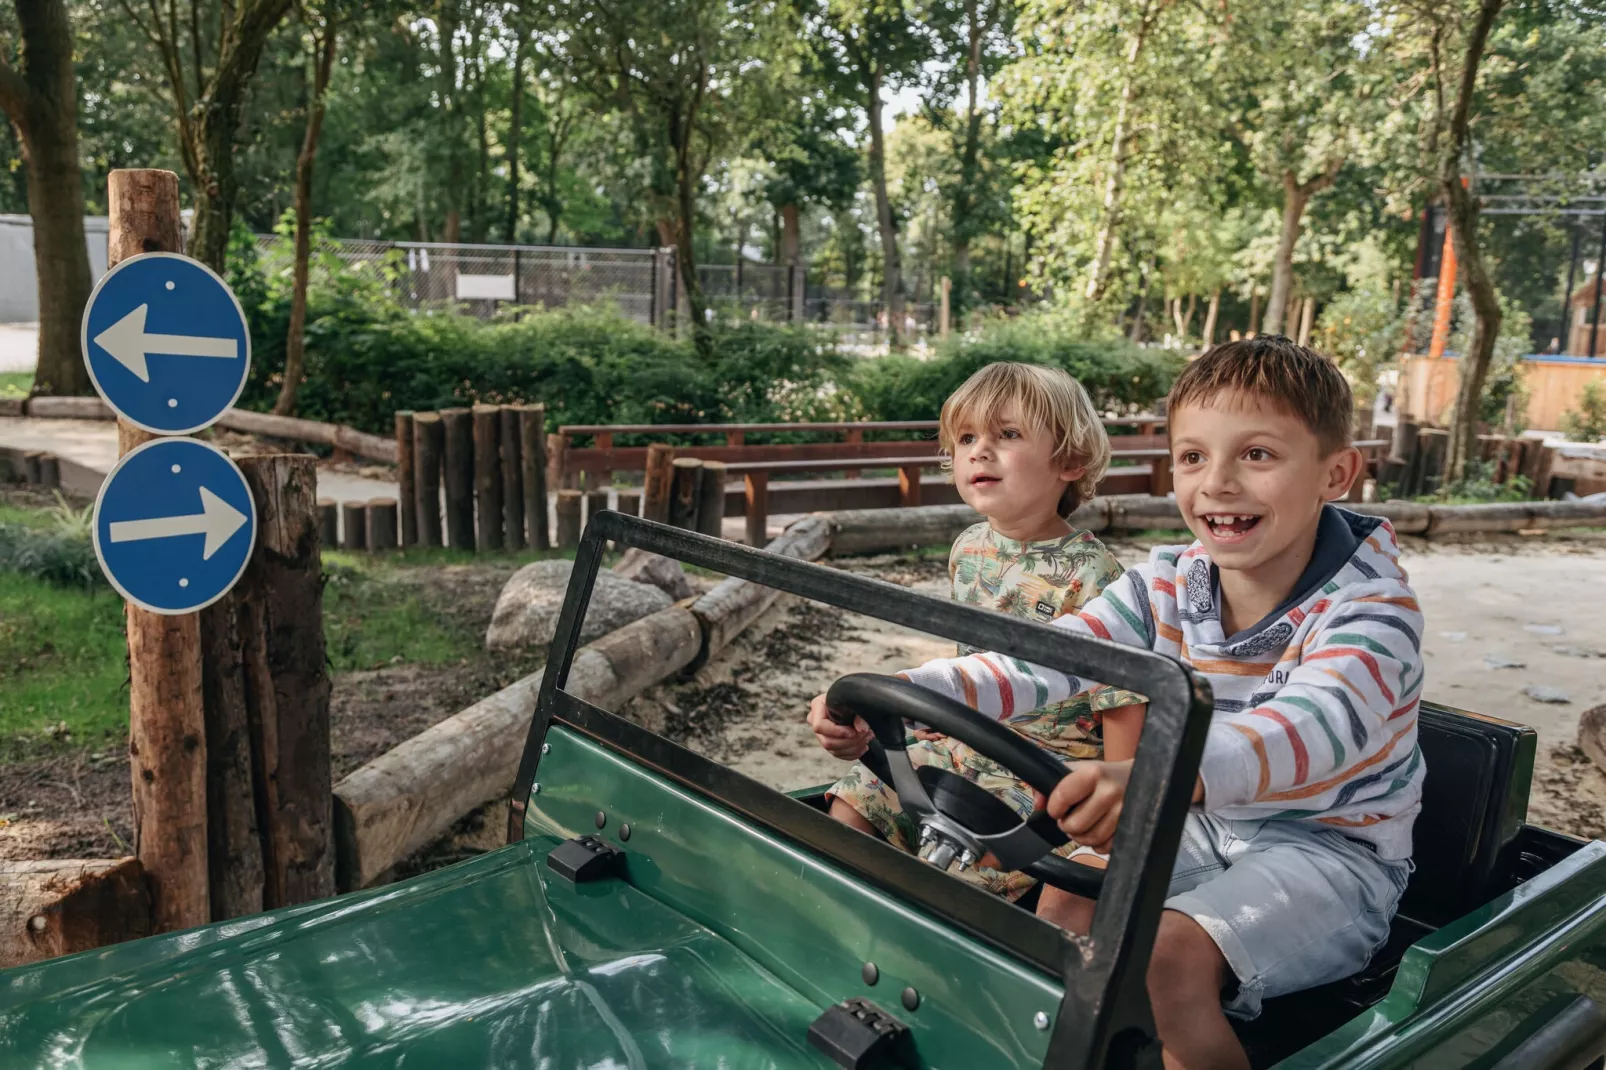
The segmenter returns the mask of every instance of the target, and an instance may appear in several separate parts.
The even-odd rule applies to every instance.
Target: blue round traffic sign
[[[245,384],[250,362],[250,338],[242,308],[226,283],[201,262],[173,253],[152,253],[129,258],[104,275],[91,294],[82,319],[81,344],[88,371],[98,392],[121,417],[156,434],[188,434],[210,425],[237,400]]]
[[[240,577],[251,555],[256,532],[256,510],[247,484],[238,467],[218,448],[189,438],[161,438],[140,445],[124,456],[104,481],[94,506],[93,545],[103,570],[114,587],[129,601],[158,614],[181,614],[201,609],[226,593]]]

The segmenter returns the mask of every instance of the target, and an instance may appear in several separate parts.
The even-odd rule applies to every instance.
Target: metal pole
[[[1575,222],[1571,227],[1572,233],[1571,253],[1564,300],[1562,306],[1561,353],[1566,354],[1570,348],[1570,336],[1572,316],[1570,306],[1573,293],[1581,241],[1581,231]]]
[[[1595,277],[1595,291],[1592,314],[1588,356],[1593,359],[1597,354],[1597,341],[1600,323],[1603,282],[1603,277],[1606,277],[1606,214],[1603,214],[1600,253],[1597,263]]]

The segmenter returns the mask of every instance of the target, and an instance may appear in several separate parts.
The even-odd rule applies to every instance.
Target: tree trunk
[[[1112,157],[1101,209],[1102,222],[1096,239],[1094,256],[1084,296],[1090,301],[1101,301],[1105,293],[1109,266],[1120,218],[1121,198],[1129,151],[1128,123],[1130,111],[1135,94],[1133,75],[1129,72],[1124,82],[1116,116],[1112,140]],[[1128,67],[1135,63],[1141,50],[1142,36],[1135,41],[1128,59]]]
[[[978,180],[982,115],[979,103],[980,63],[985,33],[991,20],[981,18],[977,0],[966,0],[967,38],[966,74],[967,98],[963,144],[960,153],[960,171],[952,209],[953,253],[953,278],[950,313],[961,317],[971,302],[971,247],[975,226],[975,190]]]
[[[298,388],[303,375],[304,339],[310,254],[310,233],[312,222],[312,188],[315,159],[325,112],[325,95],[332,70],[337,41],[337,29],[332,14],[327,20],[322,41],[315,40],[316,54],[313,86],[302,146],[298,157],[294,203],[296,217],[291,305],[287,332],[284,378],[280,393],[273,410],[275,414],[288,416],[294,413]]]
[[[80,319],[92,285],[83,225],[84,203],[78,145],[72,32],[64,0],[17,0],[16,9],[22,40],[20,73],[0,59],[0,107],[11,119],[21,139],[28,172],[29,209],[33,224],[39,316],[38,360],[33,388],[34,394],[83,395],[94,393],[79,345]]]
[[[1301,184],[1293,170],[1286,170],[1281,177],[1284,193],[1284,202],[1280,234],[1274,261],[1270,295],[1266,306],[1263,334],[1284,334],[1287,328],[1287,314],[1293,279],[1292,264],[1295,247],[1302,231],[1303,217],[1312,196],[1333,184],[1343,160],[1332,161],[1323,173]]]
[[[886,313],[890,349],[898,350],[904,347],[903,329],[905,312],[898,236],[888,190],[885,163],[885,141],[883,127],[882,79],[879,67],[872,67],[866,80],[869,87],[869,98],[867,105],[871,139],[869,168],[875,196],[878,226],[883,252],[883,302]]]
[[[522,109],[524,93],[524,74],[526,49],[529,36],[528,32],[519,32],[518,36],[511,75],[512,82],[510,102],[509,132],[506,152],[508,168],[507,218],[505,240],[511,243],[517,242],[517,228],[519,216],[519,155],[522,132]]]
[[[440,39],[440,89],[442,105],[439,109],[446,139],[447,159],[447,182],[443,192],[446,204],[443,241],[450,244],[461,242],[461,195],[463,184],[461,150],[458,134],[457,65],[455,53],[455,32],[458,27],[456,0],[438,0],[436,15]],[[455,256],[446,260],[448,292],[455,297]]]
[[[780,212],[782,226],[779,247],[779,262],[784,265],[797,265],[800,260],[801,242],[800,231],[799,206],[794,203],[782,205]]]
[[[1210,348],[1214,343],[1214,336],[1220,304],[1220,288],[1218,287],[1212,294],[1208,307],[1202,333],[1202,342],[1205,349]]]
[[[1463,480],[1467,461],[1476,455],[1479,411],[1483,388],[1503,317],[1492,279],[1477,240],[1478,199],[1462,181],[1460,164],[1468,142],[1472,100],[1478,70],[1491,28],[1504,0],[1482,0],[1478,15],[1468,39],[1455,106],[1448,133],[1440,152],[1439,183],[1444,197],[1456,256],[1476,316],[1468,350],[1460,362],[1460,379],[1454,419],[1449,438],[1445,470],[1447,482]]]

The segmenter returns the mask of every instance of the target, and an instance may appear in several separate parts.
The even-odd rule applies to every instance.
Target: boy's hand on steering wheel
[[[1078,843],[1103,853],[1108,853],[1120,816],[1133,762],[1129,760],[1121,762],[1080,761],[1069,764],[1069,771],[1046,800],[1036,792],[1036,805],[1054,818],[1062,831]]]
[[[830,718],[826,702],[826,696],[822,694],[815,697],[811,702],[807,723],[822,747],[833,756],[843,760],[854,760],[859,758],[867,751],[872,732],[862,718],[856,717],[852,726],[839,725]]]

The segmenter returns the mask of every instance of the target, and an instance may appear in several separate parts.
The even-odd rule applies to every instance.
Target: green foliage
[[[1369,404],[1377,392],[1378,373],[1393,363],[1403,344],[1406,318],[1390,292],[1378,286],[1343,291],[1325,305],[1317,323],[1314,344],[1337,361],[1351,383],[1358,403]]]
[[[60,587],[94,590],[107,586],[90,542],[92,508],[72,509],[58,493],[56,506],[48,511],[30,511],[7,509],[0,516],[0,572],[24,576]]]
[[[34,376],[33,372],[7,372],[0,374],[0,398],[20,398],[27,397],[32,387]]]
[[[1435,493],[1418,497],[1417,501],[1432,504],[1476,504],[1525,501],[1530,499],[1532,487],[1530,480],[1524,476],[1513,476],[1504,483],[1495,483],[1496,465],[1492,462],[1468,460],[1463,479],[1442,485]]]
[[[1058,317],[1041,314],[992,323],[973,335],[958,336],[939,346],[935,359],[924,361],[906,356],[889,356],[862,363],[853,379],[853,389],[874,419],[893,420],[934,419],[944,400],[967,378],[984,365],[998,361],[1018,361],[1062,368],[1083,383],[1099,410],[1131,411],[1144,409],[1166,393],[1185,361],[1178,351],[1144,349],[1121,342],[1087,342],[1081,332]]]
[[[105,738],[120,738],[127,728],[127,664],[122,601],[106,586],[94,591],[81,584],[61,585],[52,577],[19,573],[6,561],[7,537],[15,532],[11,525],[0,525],[0,745],[0,750],[9,750],[16,737],[53,737],[62,742],[89,743]],[[88,565],[99,575],[91,554]]]
[[[1585,383],[1577,408],[1563,414],[1561,430],[1569,440],[1584,442],[1595,442],[1606,437],[1606,386],[1600,378]]]

